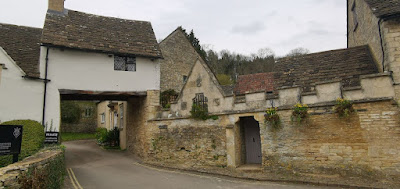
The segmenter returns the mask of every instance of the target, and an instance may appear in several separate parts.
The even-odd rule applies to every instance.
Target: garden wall
[[[61,188],[63,183],[63,179],[65,174],[65,170],[64,151],[58,148],[56,149],[51,149],[43,150],[40,152],[19,162],[9,165],[0,169],[0,188],[56,188]]]
[[[334,102],[315,105],[311,105],[309,110],[310,116],[303,122],[292,121],[291,116],[292,112],[291,108],[278,110],[282,122],[279,128],[274,128],[264,121],[264,112],[239,111],[226,114],[219,114],[219,120],[198,121],[187,117],[183,118],[157,119],[148,122],[147,129],[149,133],[148,138],[149,147],[146,162],[168,167],[175,167],[193,170],[208,170],[207,172],[217,173],[240,177],[248,177],[256,179],[294,181],[304,181],[317,183],[377,187],[392,187],[400,184],[400,118],[398,106],[393,100],[384,98],[359,101],[355,101],[354,108],[358,111],[348,117],[339,117],[333,110]],[[241,169],[243,162],[239,157],[244,155],[240,150],[243,146],[240,136],[240,131],[238,124],[241,117],[253,117],[259,122],[262,150],[262,164],[259,169],[249,173]]]

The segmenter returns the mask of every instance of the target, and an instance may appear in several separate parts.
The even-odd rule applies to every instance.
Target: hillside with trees
[[[185,32],[188,39],[199,54],[216,74],[218,79],[222,85],[227,85],[235,83],[238,75],[244,75],[257,73],[272,72],[274,69],[275,60],[283,57],[277,57],[272,49],[268,48],[264,48],[260,49],[256,52],[250,55],[246,55],[229,51],[230,50],[222,50],[218,52],[211,49],[209,50],[205,50],[200,43],[200,40],[197,38],[192,29],[189,34],[185,29],[181,28]],[[297,48],[290,51],[285,57],[292,57],[310,53],[309,49],[301,48]]]

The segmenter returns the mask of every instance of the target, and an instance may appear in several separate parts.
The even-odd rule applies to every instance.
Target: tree
[[[262,48],[258,50],[257,53],[257,57],[262,58],[274,57],[275,55],[274,51],[272,49],[268,48]]]
[[[311,53],[309,52],[311,51],[307,49],[302,47],[300,47],[298,48],[293,49],[285,56],[288,57],[293,57],[303,55]]]
[[[206,52],[200,44],[200,43],[199,39],[195,36],[193,29],[192,29],[190,33],[188,34],[185,29],[183,29],[180,25],[180,27],[184,33],[185,33],[187,38],[195,49],[202,59],[207,62],[207,54]]]

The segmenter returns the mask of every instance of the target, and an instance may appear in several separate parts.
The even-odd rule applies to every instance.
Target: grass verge
[[[61,133],[61,141],[65,142],[68,141],[81,140],[92,139],[96,139],[95,133]]]

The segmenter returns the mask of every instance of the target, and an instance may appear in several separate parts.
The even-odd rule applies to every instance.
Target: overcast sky
[[[340,0],[230,0],[99,0],[66,0],[65,7],[69,9],[90,13],[127,19],[151,21],[157,39],[163,39],[180,25],[190,31],[192,28],[202,45],[206,45],[217,51],[225,49],[236,52],[246,54],[254,53],[261,48],[269,47],[278,55],[283,55],[292,49],[299,47],[304,47],[316,52],[346,47],[346,0]],[[37,27],[43,27],[44,20],[47,7],[47,0],[1,0],[0,5],[0,22],[5,23]]]

